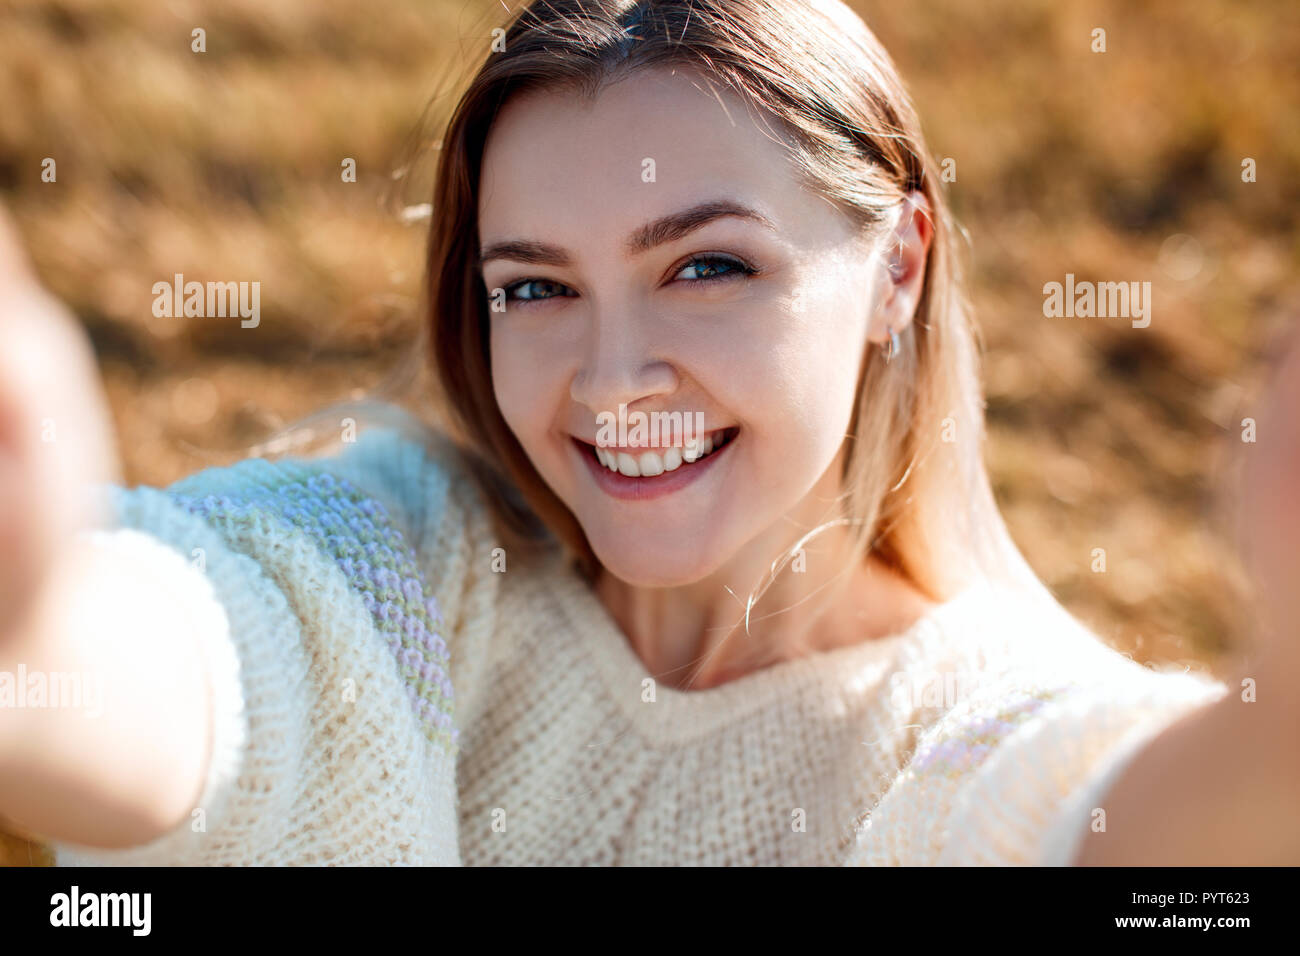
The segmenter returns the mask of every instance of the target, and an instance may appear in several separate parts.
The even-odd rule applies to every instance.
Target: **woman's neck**
[[[813,561],[807,563],[838,569],[850,579],[836,582],[836,572],[816,574],[811,567],[801,573],[786,566],[751,608],[747,627],[744,605],[750,586],[732,586],[714,580],[683,588],[642,588],[632,586],[599,569],[594,588],[647,670],[667,685],[682,690],[700,690],[721,685],[782,661],[880,638],[903,631],[935,605],[908,580],[873,555],[864,563]],[[848,539],[840,528],[827,533],[844,550]],[[839,553],[817,539],[816,554]]]

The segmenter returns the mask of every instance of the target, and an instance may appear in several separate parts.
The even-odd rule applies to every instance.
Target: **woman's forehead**
[[[485,146],[478,201],[479,231],[484,247],[510,239],[567,237],[575,243],[622,241],[639,226],[708,200],[722,197],[761,210],[788,240],[816,244],[843,226],[826,203],[803,187],[787,143],[774,133],[772,124],[734,94],[708,87],[696,74],[661,69],[636,74],[606,87],[589,103],[559,90],[529,91],[507,102],[494,122]]]
[[[632,201],[638,196],[694,181],[700,183],[696,191],[712,186],[754,190],[797,189],[784,145],[772,136],[737,96],[707,89],[691,76],[659,70],[642,72],[606,87],[590,104],[558,90],[528,92],[508,101],[494,121],[485,145],[479,200],[480,217],[532,205],[566,205],[585,195],[598,195],[602,201]]]

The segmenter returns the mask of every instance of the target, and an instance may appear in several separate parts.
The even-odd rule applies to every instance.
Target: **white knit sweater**
[[[383,427],[328,459],[254,460],[201,472],[167,489],[116,490],[118,527],[95,535],[171,592],[190,594],[196,629],[211,662],[216,705],[213,758],[195,815],[147,846],[108,851],[56,843],[57,864],[857,864],[1067,864],[1092,832],[1103,793],[1138,748],[1176,718],[1226,692],[1224,685],[1193,673],[1155,673],[1107,648],[1064,613],[976,586],[899,635],[779,664],[711,689],[687,692],[656,685],[596,597],[558,556],[529,567],[501,562],[485,505],[456,450],[443,438]],[[382,538],[410,546],[407,581],[356,555],[388,555]],[[421,595],[435,597],[427,623],[433,639],[417,647],[419,613],[392,617],[393,607],[418,608]]]

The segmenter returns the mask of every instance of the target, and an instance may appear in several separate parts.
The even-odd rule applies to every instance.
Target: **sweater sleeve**
[[[1171,671],[1153,672],[1117,655],[1114,677],[1105,682],[1068,685],[1045,697],[1008,695],[1008,702],[1043,700],[1042,711],[1015,728],[965,783],[953,804],[947,839],[938,862],[950,865],[1070,865],[1092,826],[1104,826],[1105,795],[1143,746],[1184,715],[1219,698],[1226,688],[1205,678]]]
[[[391,428],[366,432],[342,453],[325,459],[250,460],[197,473],[167,488],[109,489],[113,526],[93,532],[96,542],[151,577],[158,588],[186,596],[194,631],[208,665],[213,712],[210,756],[200,798],[190,817],[146,845],[109,849],[54,843],[56,865],[182,865],[457,864],[455,761],[458,749],[444,620],[415,546],[430,526],[442,528],[440,540],[454,540],[454,519],[444,512],[448,478],[446,441],[417,442]]]
[[[1092,825],[1102,825],[1105,794],[1143,746],[1180,717],[1226,693],[1226,686],[1202,675],[1146,668],[1093,640],[1068,638],[1053,662],[1009,670],[969,694],[923,731],[909,760],[859,831],[852,865],[1070,865]]]

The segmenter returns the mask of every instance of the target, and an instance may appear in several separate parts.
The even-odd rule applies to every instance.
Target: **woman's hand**
[[[1257,677],[1259,701],[1300,719],[1300,696],[1294,689],[1300,685],[1300,321],[1290,331],[1270,392],[1257,420],[1256,443],[1242,445],[1249,457],[1241,494],[1242,520],[1239,545],[1245,564],[1256,586],[1259,666]],[[1278,740],[1280,745],[1290,745],[1292,758],[1300,763],[1300,741],[1292,737]],[[1291,727],[1300,727],[1300,720],[1293,720]]]
[[[120,482],[120,469],[110,415],[89,341],[65,306],[40,287],[6,211],[0,206],[0,555],[0,647],[24,628],[53,568],[67,551],[75,532],[102,519],[88,493],[92,483]]]
[[[189,817],[204,783],[212,734],[212,704],[200,627],[215,620],[212,594],[193,580],[184,558],[165,549],[141,549],[115,536],[77,533],[103,523],[105,500],[92,496],[94,485],[121,482],[110,417],[89,343],[66,308],[38,286],[13,229],[0,208],[0,556],[0,671],[77,675],[81,687],[94,686],[95,719],[87,719],[88,693],[64,706],[0,708],[0,812],[7,821],[42,839],[102,847],[134,846],[153,839]]]
[[[1256,418],[1257,443],[1242,443],[1242,453],[1249,455],[1240,496],[1239,547],[1257,590],[1258,607],[1252,624],[1260,640],[1238,682],[1230,680],[1224,698],[1175,722],[1138,753],[1102,799],[1110,829],[1103,840],[1090,833],[1074,862],[1083,865],[1295,865],[1300,861],[1300,698],[1295,689],[1300,680],[1300,326],[1296,326],[1284,348],[1267,397]],[[1244,694],[1246,677],[1255,681],[1255,697]]]

